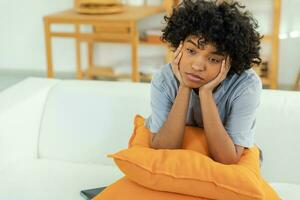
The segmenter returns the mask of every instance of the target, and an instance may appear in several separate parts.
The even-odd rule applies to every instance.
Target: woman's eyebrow
[[[225,56],[225,53],[223,53],[219,51],[212,51],[214,52],[210,52],[210,54],[213,54],[221,56]]]
[[[217,50],[218,51],[213,51],[209,53],[212,54],[213,54],[221,56],[225,56],[225,53],[222,52]],[[198,45],[193,41],[189,39],[189,40],[186,41],[192,44],[197,48],[200,49]]]
[[[197,44],[191,40],[190,39],[186,41],[192,44],[199,49],[200,49],[198,45],[199,44]]]

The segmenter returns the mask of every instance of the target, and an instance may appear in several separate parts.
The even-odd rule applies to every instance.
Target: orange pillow
[[[273,195],[274,200],[279,199],[275,192],[269,186],[264,184],[263,180],[260,175],[259,160],[259,151],[257,147],[246,149],[237,165],[225,165],[214,161],[208,155],[207,144],[203,130],[195,127],[186,127],[183,145],[184,149],[169,150],[165,149],[156,150],[148,147],[150,144],[151,134],[148,129],[144,127],[144,119],[136,115],[134,132],[129,142],[129,148],[108,156],[113,158],[118,166],[130,180],[146,187],[154,190],[171,192],[212,199],[237,200],[242,200],[265,199],[266,195],[265,192],[267,187]]]
[[[146,188],[135,183],[131,181],[128,178],[124,177],[119,180],[113,184],[108,187],[95,197],[91,200],[147,200],[210,200],[208,199],[184,195],[174,193],[157,191]]]
[[[203,129],[198,128],[190,126],[186,126],[185,131],[182,148],[185,149],[193,150],[203,154],[209,156],[208,147],[204,131]],[[143,117],[136,115],[134,121],[134,130],[128,144],[129,148],[133,146],[149,147],[150,149],[150,140],[152,139],[152,135],[149,130],[144,125],[145,121]]]

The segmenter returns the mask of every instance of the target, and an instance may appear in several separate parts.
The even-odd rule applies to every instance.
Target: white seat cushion
[[[278,193],[281,198],[281,199],[286,200],[300,200],[300,185],[298,184],[279,183],[271,183],[271,185]]]
[[[22,163],[16,163],[8,168],[0,171],[0,199],[11,200],[79,200],[83,199],[80,195],[81,190],[99,187],[106,186],[114,182],[123,176],[117,167],[97,164],[80,164],[49,160],[39,159],[30,162]]]

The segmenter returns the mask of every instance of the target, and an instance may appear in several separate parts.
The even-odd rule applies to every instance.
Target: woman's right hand
[[[179,80],[180,84],[181,85],[185,85],[182,78],[179,68],[179,64],[183,53],[182,52],[183,43],[181,41],[180,44],[177,48],[175,52],[171,63],[172,69],[173,72],[177,79]]]

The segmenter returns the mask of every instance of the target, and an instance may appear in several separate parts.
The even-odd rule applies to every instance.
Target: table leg
[[[44,20],[44,24],[45,38],[46,56],[47,64],[47,76],[48,78],[52,78],[54,76],[53,69],[52,56],[52,52],[51,29],[51,23],[50,23],[46,20]]]
[[[300,87],[300,70],[299,70],[296,80],[294,84],[293,90],[298,91]]]
[[[81,43],[79,38],[78,37],[79,33],[80,35],[80,26],[76,24],[75,26],[76,32],[77,37],[75,38],[76,42],[76,66],[77,64],[76,71],[76,78],[78,79],[82,79],[83,77],[83,73],[81,67]]]
[[[88,70],[87,75],[89,79],[93,79],[94,77],[94,75],[92,73],[92,69],[94,66],[94,41],[88,41]]]
[[[136,24],[135,22],[132,22],[131,29],[131,55],[132,73],[131,77],[133,82],[140,82],[139,66],[138,53],[139,39],[139,35]]]

